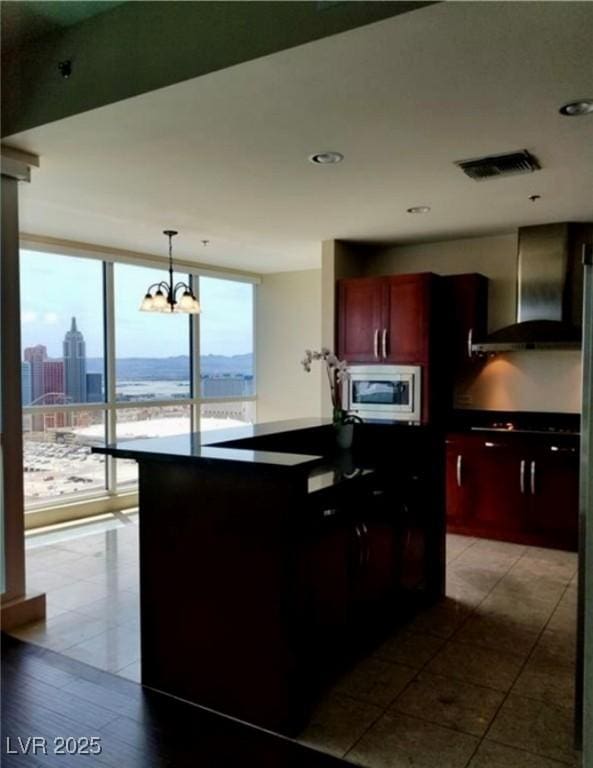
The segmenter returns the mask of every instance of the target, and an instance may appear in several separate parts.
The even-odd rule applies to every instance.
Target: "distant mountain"
[[[164,358],[120,358],[116,360],[116,375],[118,380],[180,380],[187,379],[189,371],[189,356],[176,356]],[[253,355],[249,353],[240,355],[229,356],[217,355],[206,355],[200,357],[201,373],[209,376],[229,374],[243,376],[253,375]],[[102,358],[87,358],[87,373],[103,373],[104,365]]]

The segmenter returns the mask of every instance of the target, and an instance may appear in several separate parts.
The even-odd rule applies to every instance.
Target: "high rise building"
[[[64,362],[61,360],[46,360],[43,364],[43,383],[44,389],[43,404],[48,405],[62,403],[64,402]],[[67,415],[63,412],[44,415],[44,431],[55,428],[66,426],[67,420]]]
[[[102,380],[103,378],[101,373],[86,373],[86,382],[87,402],[92,403],[103,401]]]
[[[65,393],[71,402],[79,403],[83,403],[87,401],[86,382],[86,349],[83,334],[77,329],[76,318],[73,316],[70,330],[66,333],[63,344],[63,351],[65,378]]]
[[[43,362],[43,393],[45,397],[45,404],[59,403],[63,402],[64,388],[64,361],[47,360]]]
[[[42,397],[44,393],[43,372],[43,364],[47,359],[47,348],[43,345],[36,345],[36,346],[25,348],[24,353],[24,360],[30,364],[31,380],[31,403],[35,403],[37,399]]]
[[[21,365],[21,381],[22,403],[23,406],[30,405],[32,401],[32,379],[31,362],[24,360]]]

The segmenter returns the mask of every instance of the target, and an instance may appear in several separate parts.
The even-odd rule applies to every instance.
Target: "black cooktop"
[[[552,413],[519,411],[515,412],[460,410],[454,412],[452,423],[452,429],[462,431],[484,431],[513,432],[533,434],[555,434],[580,435],[580,415],[568,413]]]

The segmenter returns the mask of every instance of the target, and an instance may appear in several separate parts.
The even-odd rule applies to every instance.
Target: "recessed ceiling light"
[[[327,151],[312,154],[309,158],[309,161],[315,164],[323,165],[328,164],[335,164],[340,162],[345,158],[341,153],[334,151]]]
[[[562,115],[569,116],[582,116],[593,113],[593,99],[583,99],[563,105],[559,110]]]
[[[407,212],[411,214],[425,214],[431,211],[431,208],[428,206],[415,206],[407,209]]]

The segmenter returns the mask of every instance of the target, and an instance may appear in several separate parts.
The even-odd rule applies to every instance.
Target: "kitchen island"
[[[338,450],[333,426],[325,420],[311,419],[248,426],[237,429],[117,443],[94,451],[139,462],[141,638],[142,684],[284,734],[295,735],[304,725],[318,692],[345,664],[380,641],[392,627],[443,595],[445,514],[443,438],[427,428],[382,424],[356,425],[352,450]]]

